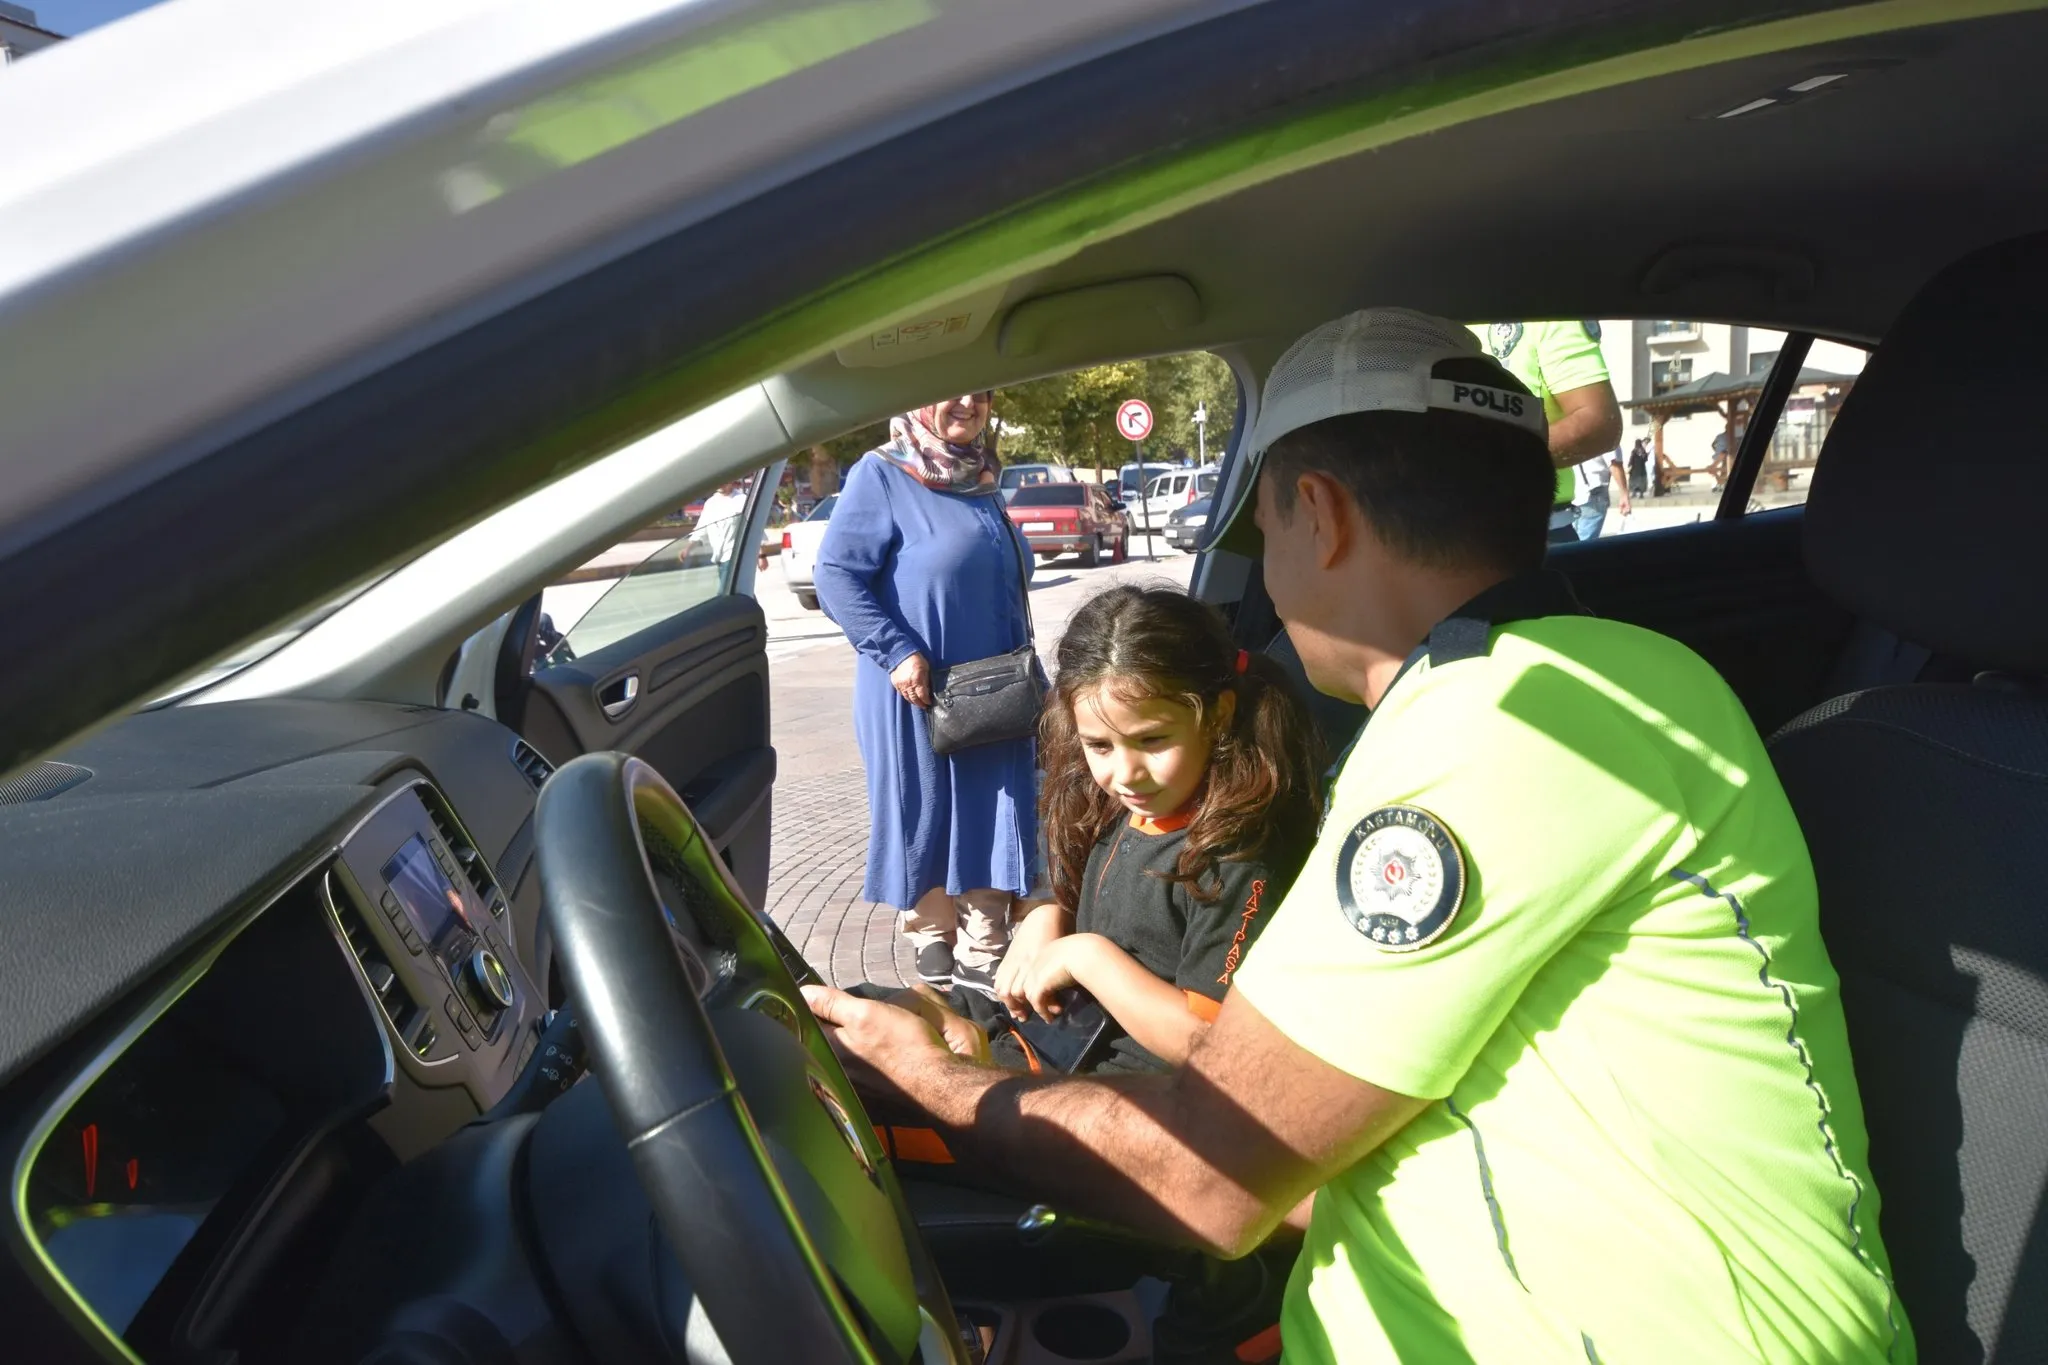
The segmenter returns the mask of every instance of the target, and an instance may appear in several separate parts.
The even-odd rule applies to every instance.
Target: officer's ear
[[[1355,547],[1358,535],[1364,531],[1363,515],[1352,492],[1329,474],[1313,469],[1301,472],[1296,479],[1295,515],[1288,533],[1305,537],[1315,566],[1326,571],[1335,568],[1344,561]]]

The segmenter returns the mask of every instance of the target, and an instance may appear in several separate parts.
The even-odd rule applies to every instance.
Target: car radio
[[[404,1065],[423,1081],[444,1066],[448,1078],[470,1086],[482,1108],[494,1102],[530,1054],[545,999],[512,954],[503,915],[507,902],[501,887],[438,791],[425,781],[416,781],[387,798],[343,840],[328,893],[338,929],[387,1021]]]

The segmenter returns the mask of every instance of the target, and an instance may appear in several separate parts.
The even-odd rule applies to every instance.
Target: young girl
[[[1319,806],[1320,742],[1275,664],[1237,649],[1216,611],[1174,589],[1115,587],[1093,598],[1074,615],[1057,649],[1057,678],[1041,724],[1041,826],[1047,833],[1053,901],[1034,908],[1017,928],[997,978],[997,996],[1017,1017],[1056,1016],[1059,991],[1078,985],[1101,1005],[1110,1020],[1081,1069],[1162,1070],[1182,1063],[1216,1011],[1245,953],[1286,892],[1314,840]]]

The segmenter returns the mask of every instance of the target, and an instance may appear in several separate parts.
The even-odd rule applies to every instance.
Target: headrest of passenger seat
[[[1901,312],[1843,404],[1816,469],[1805,521],[1805,557],[1815,583],[1861,616],[1914,643],[1981,668],[2048,673],[2048,346],[2048,234],[2037,234],[1976,251],[1941,271]]]

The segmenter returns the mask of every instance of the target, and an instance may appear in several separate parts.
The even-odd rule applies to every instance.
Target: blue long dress
[[[932,490],[872,452],[851,468],[817,556],[813,578],[821,605],[857,651],[853,720],[867,775],[871,830],[864,887],[868,900],[904,910],[937,885],[955,895],[981,887],[1026,894],[1036,842],[1035,743],[1030,739],[974,747],[942,758],[931,750],[927,715],[898,696],[888,676],[904,659],[919,651],[936,668],[1014,650],[1029,637],[1019,589],[1020,559],[1028,576],[1031,555],[999,495],[972,496]]]

